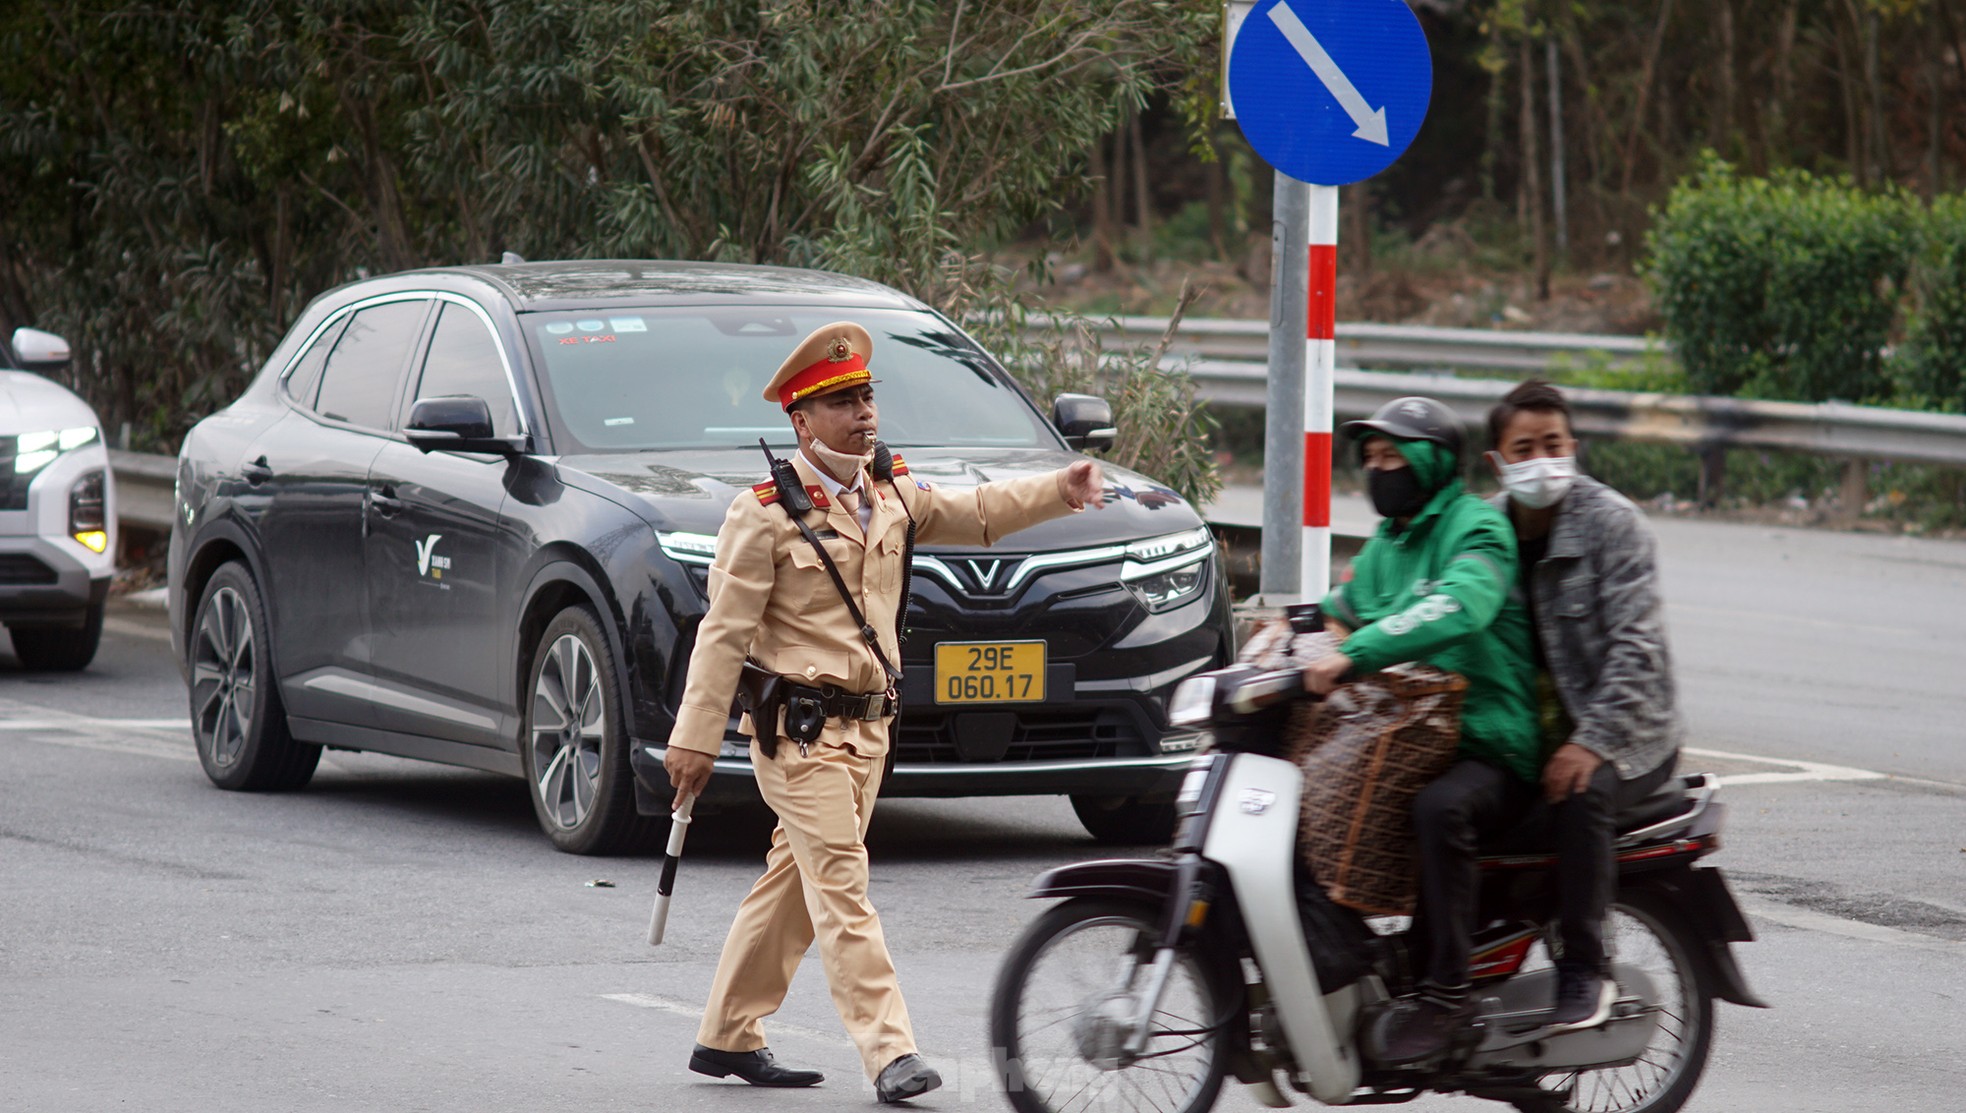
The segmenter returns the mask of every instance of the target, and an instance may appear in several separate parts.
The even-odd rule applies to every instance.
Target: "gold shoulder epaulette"
[[[900,454],[894,454],[892,457],[892,474],[897,477],[908,474],[909,468]]]
[[[776,502],[781,496],[775,482],[767,481],[754,485],[751,489],[762,505],[770,505]]]

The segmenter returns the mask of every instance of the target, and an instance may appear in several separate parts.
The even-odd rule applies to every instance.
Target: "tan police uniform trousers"
[[[854,748],[884,750],[888,722],[831,721],[804,755],[796,742],[780,737],[774,758],[765,757],[754,742],[750,750],[760,793],[779,818],[763,873],[740,905],[720,958],[696,1042],[718,1050],[751,1051],[767,1045],[760,1020],[779,1009],[801,959],[816,937],[833,1003],[856,1045],[869,1079],[898,1057],[918,1050],[878,916],[870,901],[868,857],[864,841],[883,773],[884,756],[864,757]]]

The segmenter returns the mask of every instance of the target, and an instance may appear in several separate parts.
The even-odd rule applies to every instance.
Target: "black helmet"
[[[1409,396],[1390,401],[1378,409],[1369,419],[1346,422],[1340,428],[1362,452],[1364,440],[1376,432],[1401,440],[1428,440],[1443,446],[1452,456],[1458,469],[1463,439],[1460,420],[1452,409],[1437,400],[1418,396]]]

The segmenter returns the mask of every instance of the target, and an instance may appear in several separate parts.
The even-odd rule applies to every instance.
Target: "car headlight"
[[[656,536],[660,547],[670,558],[685,564],[707,566],[714,560],[717,538],[713,535],[685,532],[658,532]]]
[[[82,447],[97,439],[99,432],[96,427],[78,427],[60,430],[46,430],[23,433],[18,435],[14,468],[16,474],[34,473],[52,462],[62,453]]]
[[[1215,550],[1215,541],[1209,530],[1204,527],[1129,544],[1121,573],[1122,582],[1152,611],[1164,610],[1195,594],[1205,582],[1208,563]]]
[[[70,493],[69,530],[74,539],[97,554],[105,553],[108,544],[105,492],[105,472],[96,470],[83,475],[73,486]]]

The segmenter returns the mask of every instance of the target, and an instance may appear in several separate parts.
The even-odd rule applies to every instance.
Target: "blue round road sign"
[[[1296,179],[1320,185],[1346,185],[1375,175],[1399,157],[1417,135],[1430,102],[1432,79],[1431,55],[1419,22],[1405,0],[1263,0],[1250,12],[1235,40],[1229,62],[1230,93],[1239,125],[1255,150],[1276,169]]]

